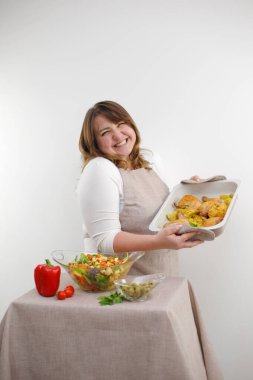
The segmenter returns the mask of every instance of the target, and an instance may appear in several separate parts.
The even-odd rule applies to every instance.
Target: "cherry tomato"
[[[74,293],[73,292],[71,288],[65,288],[64,292],[67,298],[68,298],[72,297]]]
[[[66,298],[66,294],[65,291],[58,291],[57,296],[58,299],[60,300],[64,300]]]
[[[69,286],[66,286],[64,290],[70,289],[74,295],[75,290],[73,286],[71,285],[67,285]]]

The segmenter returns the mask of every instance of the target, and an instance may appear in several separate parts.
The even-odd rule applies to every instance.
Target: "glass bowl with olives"
[[[161,273],[154,274],[138,276],[127,276],[116,281],[114,281],[116,288],[117,293],[118,293],[128,301],[142,301],[146,300],[149,296],[152,290],[162,281],[166,278],[165,274]]]

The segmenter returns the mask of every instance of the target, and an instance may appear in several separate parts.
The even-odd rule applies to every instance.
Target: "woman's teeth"
[[[115,147],[119,147],[123,145],[127,142],[127,139],[124,140],[119,143],[115,145]]]

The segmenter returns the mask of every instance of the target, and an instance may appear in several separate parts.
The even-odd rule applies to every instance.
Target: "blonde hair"
[[[140,151],[140,144],[141,140],[139,131],[133,119],[123,107],[117,103],[112,101],[104,101],[96,103],[92,108],[90,108],[87,112],[84,119],[79,141],[79,148],[82,155],[83,167],[84,168],[90,160],[96,157],[103,157],[108,159],[114,163],[119,168],[128,169],[128,162],[121,157],[116,155],[109,155],[101,152],[97,144],[94,131],[94,122],[97,115],[102,115],[112,122],[117,123],[123,121],[131,127],[135,131],[136,139],[133,149],[129,156],[131,165],[131,169],[136,169],[140,168],[151,169],[149,162],[145,160]]]

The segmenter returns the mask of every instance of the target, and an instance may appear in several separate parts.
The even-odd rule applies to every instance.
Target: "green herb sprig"
[[[113,293],[109,296],[100,296],[96,298],[99,300],[99,303],[101,306],[110,305],[122,303],[124,299],[121,295],[116,292],[114,293]]]

